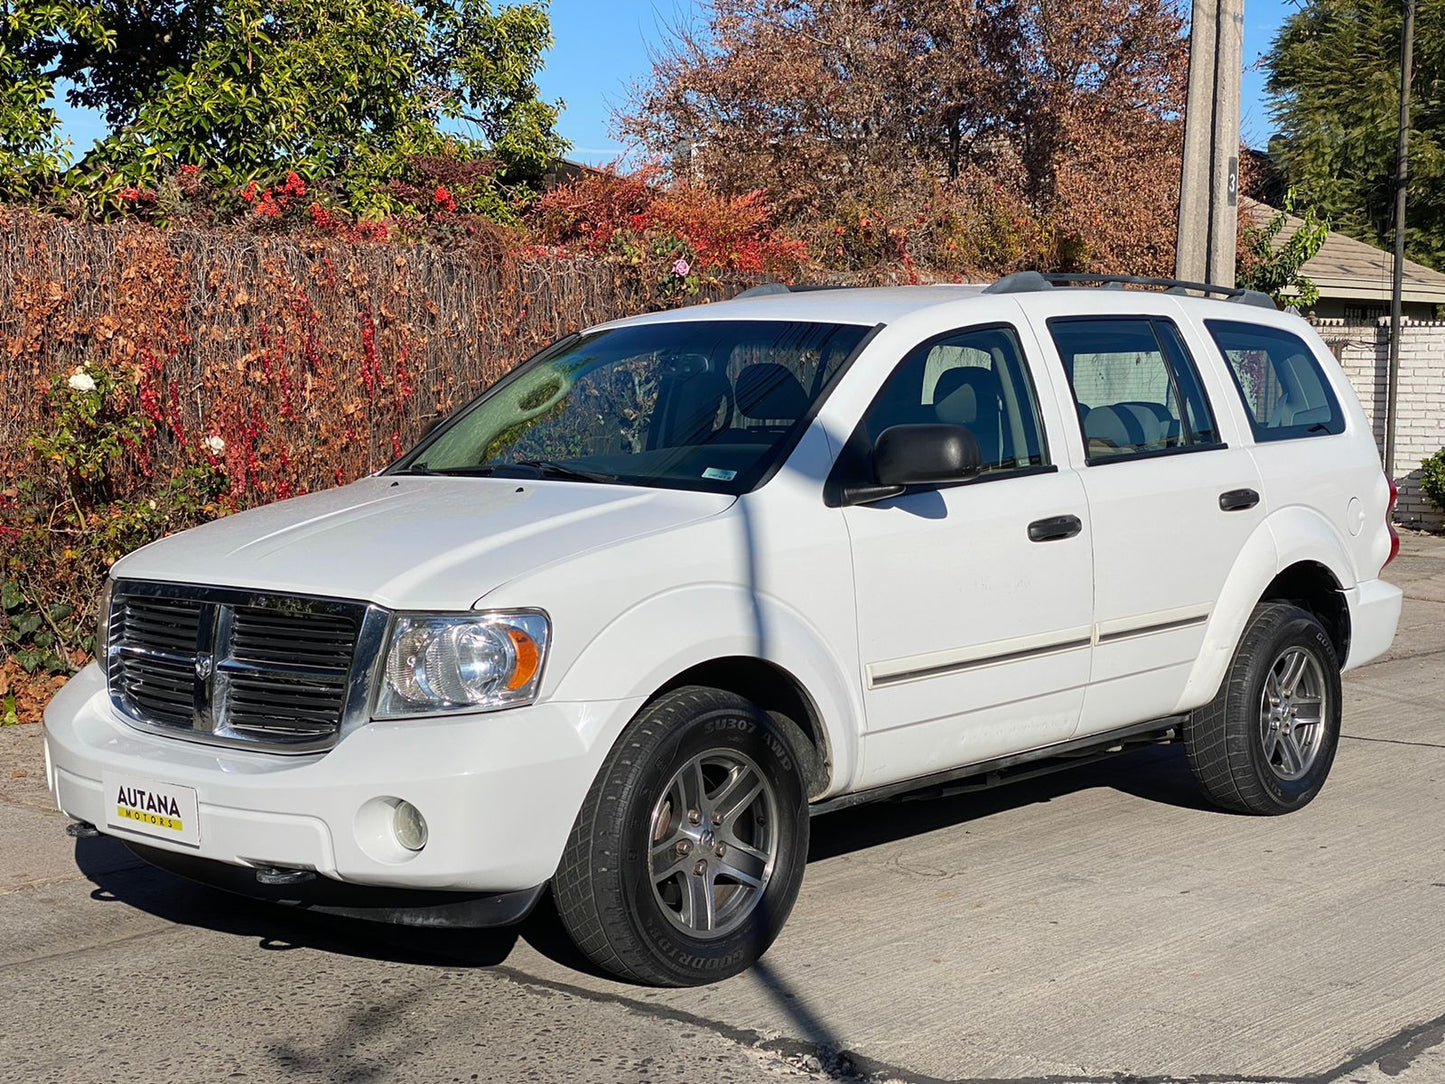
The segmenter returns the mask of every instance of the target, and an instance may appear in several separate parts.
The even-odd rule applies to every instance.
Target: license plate
[[[104,774],[102,782],[105,793],[107,826],[198,847],[200,841],[197,794],[193,788],[133,776]]]

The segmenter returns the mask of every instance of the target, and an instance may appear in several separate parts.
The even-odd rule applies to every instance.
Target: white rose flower
[[[205,447],[214,455],[221,455],[225,450],[226,445],[223,439],[218,436],[213,435],[205,438],[204,443]]]
[[[96,390],[97,385],[93,378],[82,370],[78,370],[68,378],[68,387],[75,391],[82,392],[91,392]]]

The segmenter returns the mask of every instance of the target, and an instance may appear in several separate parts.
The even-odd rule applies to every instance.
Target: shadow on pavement
[[[90,896],[96,901],[121,903],[177,924],[255,939],[259,950],[278,951],[304,947],[358,957],[401,962],[455,966],[493,966],[504,961],[514,947],[520,927],[473,930],[414,929],[324,914],[248,898],[208,887],[148,865],[113,838],[104,836],[76,841],[75,856],[78,869],[96,886]]]
[[[1014,808],[1044,802],[1084,790],[1108,788],[1149,801],[1219,815],[1228,815],[1206,803],[1189,769],[1183,745],[1175,744],[1146,748],[1030,780],[940,797],[925,795],[860,806],[819,817],[813,821],[809,861],[818,861],[992,816]]]
[[[362,958],[452,967],[492,967],[505,963],[519,939],[567,969],[605,977],[572,944],[547,894],[527,920],[518,926],[487,929],[420,929],[328,915],[250,899],[203,886],[147,865],[110,836],[77,840],[75,855],[78,868],[96,886],[91,898],[103,902],[120,902],[170,922],[255,939],[258,950],[281,951],[302,946]],[[1054,799],[1080,790],[1107,787],[1151,801],[1201,810],[1207,809],[1189,772],[1182,747],[1176,745],[1146,749],[1042,778],[954,796],[890,801],[829,814],[813,821],[809,861],[818,861],[985,818],[1013,808]]]

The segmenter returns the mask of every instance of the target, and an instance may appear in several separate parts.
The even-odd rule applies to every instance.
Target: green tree
[[[1305,0],[1283,25],[1267,58],[1272,109],[1278,131],[1269,149],[1289,185],[1341,231],[1373,243],[1388,244],[1392,236],[1399,87],[1399,46],[1403,11],[1399,0]],[[1445,0],[1419,0],[1417,19],[1407,249],[1412,259],[1445,268],[1445,72]]]
[[[1307,309],[1318,303],[1319,291],[1314,281],[1302,273],[1303,266],[1319,252],[1329,234],[1329,225],[1318,217],[1313,207],[1304,208],[1299,226],[1280,244],[1275,244],[1288,221],[1299,209],[1295,191],[1291,188],[1285,195],[1284,208],[1265,223],[1247,227],[1240,239],[1245,258],[1240,261],[1238,285],[1267,293],[1280,305]]]
[[[112,47],[113,35],[104,27],[98,6],[69,0],[34,2],[30,0],[0,0],[0,197],[28,196],[47,184],[69,165],[69,154],[58,133],[58,118],[50,104],[58,71],[57,64],[64,48],[82,44],[98,57]]]
[[[101,112],[112,130],[71,172],[68,180],[86,194],[112,198],[122,187],[151,186],[184,164],[204,167],[210,180],[230,187],[272,180],[288,169],[307,179],[334,178],[354,212],[391,210],[387,181],[408,179],[409,164],[419,159],[495,157],[500,163],[499,186],[531,180],[564,146],[553,130],[558,108],[540,100],[535,80],[552,35],[544,0],[495,9],[485,0],[98,0],[93,8],[110,48],[72,33],[58,46],[56,73],[73,84],[72,101]]]

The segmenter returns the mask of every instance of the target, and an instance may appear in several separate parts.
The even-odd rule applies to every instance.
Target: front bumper
[[[295,756],[253,752],[140,733],[115,717],[99,668],[92,665],[70,680],[44,713],[48,784],[60,810],[128,843],[236,866],[310,870],[325,878],[361,885],[460,892],[509,893],[536,889],[554,874],[575,818],[613,738],[641,705],[641,700],[542,704],[488,714],[369,724],[352,733],[327,753]],[[193,846],[106,824],[108,797],[101,786],[106,773],[193,788],[198,798],[199,842]],[[416,805],[427,821],[430,837],[421,852],[407,852],[377,831],[376,799],[401,799]]]

